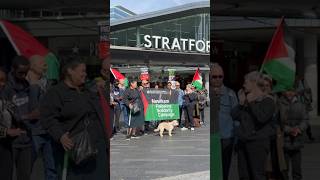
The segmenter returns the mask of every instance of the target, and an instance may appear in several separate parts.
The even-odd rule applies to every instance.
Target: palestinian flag
[[[7,37],[15,50],[17,54],[25,57],[29,59],[36,56],[40,56],[44,57],[48,67],[47,72],[47,78],[53,80],[58,80],[59,78],[59,63],[55,55],[52,53],[46,48],[37,40],[31,35],[19,27],[15,25],[8,22],[9,21],[0,20],[0,26],[4,33]]]
[[[126,88],[127,86],[128,88],[129,84],[128,79],[122,74],[117,70],[115,69],[110,68],[110,70],[115,79],[120,80],[124,79],[125,81],[124,83]]]
[[[197,90],[201,90],[203,89],[203,85],[202,78],[199,72],[199,68],[198,68],[195,73],[193,79],[192,84]]]
[[[274,34],[261,68],[261,71],[271,76],[276,83],[273,89],[274,92],[280,92],[285,91],[292,88],[294,84],[295,78],[296,69],[295,60],[295,51],[289,43],[288,39],[288,32],[284,30],[286,30],[286,26],[283,17],[281,21]]]

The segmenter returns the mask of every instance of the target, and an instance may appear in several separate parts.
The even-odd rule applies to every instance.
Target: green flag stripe
[[[210,157],[210,179],[213,180],[222,180],[223,178],[222,160],[221,143],[221,138],[219,134],[218,133],[214,133],[216,134],[210,135],[210,152],[211,150]]]
[[[282,63],[276,59],[274,59],[270,61],[263,65],[263,71],[272,76],[272,78],[276,80],[277,82],[276,87],[280,87],[281,85],[281,90],[292,88],[295,78],[295,71]]]
[[[202,89],[202,83],[197,80],[198,81],[193,81],[192,84],[195,88],[196,86],[196,89]]]

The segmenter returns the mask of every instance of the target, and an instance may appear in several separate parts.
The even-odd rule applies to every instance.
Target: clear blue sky
[[[120,5],[132,11],[137,14],[148,13],[146,12],[151,12],[172,7],[181,5],[194,2],[205,1],[210,1],[208,0],[110,0],[110,4],[111,8],[113,6]]]

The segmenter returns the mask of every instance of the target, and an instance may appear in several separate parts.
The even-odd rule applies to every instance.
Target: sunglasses
[[[212,78],[215,79],[222,79],[224,77],[221,75],[213,75]]]

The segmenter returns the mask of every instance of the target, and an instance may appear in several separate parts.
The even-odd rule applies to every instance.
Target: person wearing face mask
[[[267,95],[264,91],[264,80],[260,72],[255,71],[247,74],[245,77],[245,81],[242,89],[238,92],[239,101],[239,105],[232,109],[231,115],[233,119],[238,121],[241,123],[235,129],[235,133],[238,139],[238,163],[239,179],[258,180],[264,180],[267,178],[266,173],[266,164],[270,150],[270,137],[275,135],[275,130],[272,125],[273,118],[275,111],[275,103],[273,98]]]
[[[308,126],[308,116],[307,111],[305,107],[305,104],[298,100],[298,96],[294,89],[290,89],[282,93],[281,97],[279,98],[279,102],[280,118],[283,126],[284,132],[284,149],[285,159],[288,167],[292,167],[291,173],[293,180],[302,180],[301,157],[302,159],[301,151],[302,147],[303,149],[304,140],[303,136]],[[286,173],[286,179],[289,179],[289,168]]]
[[[109,136],[106,130],[104,111],[101,106],[99,97],[97,93],[93,93],[84,86],[87,74],[86,71],[86,65],[80,61],[72,58],[66,64],[62,69],[62,81],[58,84],[49,90],[43,99],[40,107],[41,125],[57,143],[55,157],[55,161],[58,167],[58,174],[61,175],[61,168],[64,163],[64,152],[73,152],[81,149],[74,149],[75,142],[73,136],[75,134],[82,132],[86,129],[89,135],[91,142],[92,148],[97,154],[93,157],[79,164],[75,163],[74,161],[70,161],[67,171],[67,179],[77,180],[84,179],[104,180],[110,178],[109,167]]]

